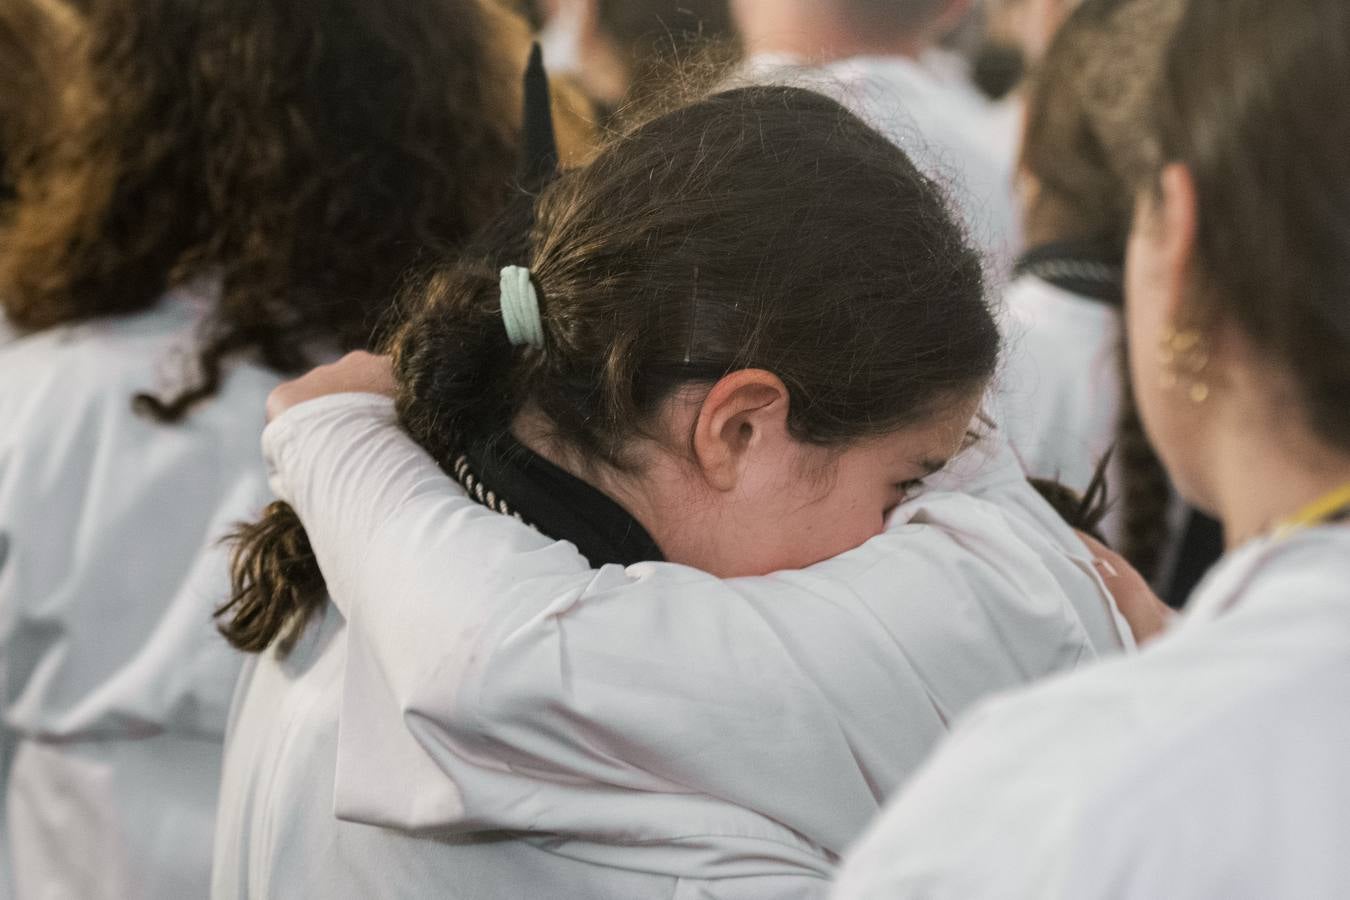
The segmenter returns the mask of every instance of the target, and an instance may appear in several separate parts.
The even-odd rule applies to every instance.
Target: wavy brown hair
[[[50,125],[60,99],[61,74],[77,48],[80,31],[77,13],[59,0],[4,0],[0,5],[0,199],[8,199],[12,192],[12,173],[40,154],[41,148],[51,137]]]
[[[27,330],[150,308],[168,289],[200,276],[219,278],[221,294],[200,335],[200,364],[172,398],[141,397],[146,411],[170,421],[216,390],[225,356],[250,351],[272,368],[291,373],[312,364],[312,350],[367,347],[402,274],[428,245],[454,246],[500,206],[514,165],[518,93],[502,86],[518,79],[523,56],[507,65],[492,49],[485,10],[471,0],[94,0],[87,9],[87,70],[75,66],[59,114],[60,145],[15,171],[18,201],[0,242],[0,301],[13,324]]]

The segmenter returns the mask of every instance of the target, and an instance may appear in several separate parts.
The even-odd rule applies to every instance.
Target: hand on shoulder
[[[393,397],[396,387],[392,372],[391,359],[387,356],[379,356],[363,351],[356,351],[347,354],[336,362],[318,367],[300,377],[280,384],[270,393],[267,402],[267,420],[271,421],[296,405],[324,396],[342,393],[371,393]]]
[[[1118,609],[1130,627],[1137,643],[1141,646],[1165,631],[1175,613],[1160,600],[1146,581],[1125,558],[1086,534],[1079,532],[1079,537],[1094,556],[1093,562],[1115,602]]]

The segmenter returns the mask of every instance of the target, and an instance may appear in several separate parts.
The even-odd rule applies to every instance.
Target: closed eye
[[[924,485],[924,479],[918,478],[893,484],[891,489],[895,492],[893,499],[883,510],[883,522],[900,505],[913,497]]]
[[[907,498],[921,489],[925,484],[925,478],[917,478],[901,482],[893,486],[903,498]]]

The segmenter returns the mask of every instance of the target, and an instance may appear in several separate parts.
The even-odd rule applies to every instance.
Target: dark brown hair
[[[0,301],[16,326],[33,329],[152,307],[167,289],[198,276],[219,278],[223,291],[201,334],[200,369],[174,398],[142,397],[144,410],[172,420],[218,388],[223,357],[247,350],[278,371],[296,371],[311,363],[310,351],[365,347],[402,274],[428,243],[452,243],[467,236],[499,206],[512,170],[518,107],[502,106],[478,0],[95,0],[88,8],[88,77],[72,78],[63,91],[76,99],[63,108],[60,146],[16,173],[18,196],[11,224],[0,238]]]
[[[1036,179],[1038,188],[1025,216],[1029,246],[1070,241],[1123,257],[1134,207],[1134,179],[1151,151],[1142,133],[1150,111],[1160,61],[1182,6],[1180,0],[1086,0],[1064,22],[1031,79],[1026,99],[1026,123],[1020,167]],[[1119,355],[1122,377],[1121,409],[1115,453],[1124,479],[1119,492],[1123,507],[1123,553],[1145,577],[1154,577],[1168,536],[1169,481],[1142,428],[1125,369],[1127,356],[1122,345]]]
[[[597,25],[611,43],[628,74],[629,87],[616,112],[617,124],[647,117],[681,99],[687,99],[724,76],[740,51],[728,0],[596,0]]]
[[[1350,450],[1350,151],[1350,108],[1345,99],[1350,80],[1350,5],[1341,0],[1304,0],[1298,3],[1268,3],[1261,0],[1190,0],[1167,56],[1156,110],[1157,165],[1179,161],[1193,174],[1198,197],[1197,250],[1205,308],[1192,310],[1201,317],[1216,315],[1232,321],[1293,380],[1307,422],[1324,441],[1342,450]]]
[[[758,367],[779,375],[790,393],[790,428],[801,441],[836,446],[926,420],[956,397],[982,387],[996,366],[999,334],[983,294],[980,260],[949,212],[938,189],[890,142],[824,96],[794,88],[762,87],[723,92],[651,121],[606,148],[588,167],[565,174],[538,197],[534,226],[514,262],[529,266],[541,295],[545,348],[512,349],[501,321],[498,266],[510,253],[467,259],[430,275],[416,293],[409,319],[392,339],[400,419],[413,438],[447,468],[466,442],[504,434],[526,403],[546,417],[562,445],[599,465],[631,470],[630,442],[639,434],[653,435],[664,403],[681,385],[712,383],[730,371]],[[236,550],[235,591],[222,630],[237,647],[259,651],[280,637],[283,649],[299,635],[309,612],[323,602],[293,512],[274,509],[270,520],[246,530]]]

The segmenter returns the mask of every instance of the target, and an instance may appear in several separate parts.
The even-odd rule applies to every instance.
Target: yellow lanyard
[[[1281,522],[1273,535],[1278,539],[1285,538],[1296,532],[1324,524],[1336,518],[1350,509],[1350,483],[1329,492],[1306,506],[1297,513]]]

